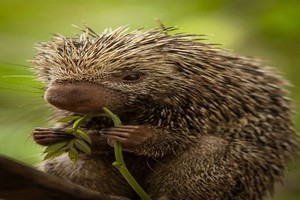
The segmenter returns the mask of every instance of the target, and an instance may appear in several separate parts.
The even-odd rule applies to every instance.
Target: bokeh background
[[[300,108],[300,80],[298,76],[300,69],[300,23],[300,0],[208,0],[204,1],[190,0],[154,0],[150,1],[142,0],[111,0],[107,1],[95,0],[90,1],[84,0],[54,0],[50,1],[30,0],[0,0],[0,7],[0,154],[6,155],[34,166],[40,162],[42,149],[33,143],[29,136],[34,127],[42,127],[49,126],[48,118],[50,114],[50,110],[42,99],[42,91],[43,85],[34,80],[33,76],[29,69],[30,65],[29,61],[34,53],[33,46],[39,42],[48,40],[52,33],[60,33],[67,36],[72,36],[79,31],[72,27],[71,23],[80,26],[87,24],[98,33],[108,27],[115,28],[119,26],[128,25],[131,30],[142,27],[151,28],[158,26],[156,19],[160,20],[167,26],[176,26],[183,32],[202,34],[207,34],[208,42],[222,44],[224,48],[239,54],[258,57],[264,59],[267,63],[276,67],[288,78],[293,85],[290,89],[295,108],[298,112],[293,116],[297,130],[300,130],[300,118],[298,113]],[[300,162],[299,158],[289,167],[290,171],[284,182],[284,186],[279,185],[274,199],[278,200],[289,199],[293,200],[300,199]]]

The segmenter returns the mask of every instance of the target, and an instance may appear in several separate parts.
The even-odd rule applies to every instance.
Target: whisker
[[[34,111],[36,109],[42,108],[46,110],[48,109],[47,105],[46,105],[42,103],[37,104],[31,103],[33,104],[26,103],[28,104],[16,105],[8,105],[6,108],[4,107],[1,108],[2,111],[6,112],[10,113],[9,112],[13,113],[14,112],[18,112],[26,109],[30,112]]]
[[[12,78],[6,78],[0,77],[1,82],[5,84],[6,85],[12,86],[12,87],[16,85],[21,86],[31,87],[32,88],[39,89],[39,90],[44,88],[44,84],[43,84],[39,82],[34,80],[35,79],[31,80],[28,80]]]
[[[42,98],[40,96],[36,96],[26,97],[22,96],[21,99],[33,99],[36,100],[34,99],[39,100]],[[20,101],[20,99],[19,98],[15,96],[16,97],[0,97],[0,99],[15,99],[16,101]]]
[[[0,89],[5,90],[11,90],[21,92],[25,92],[32,93],[41,94],[41,92],[30,91],[28,90],[23,90],[19,89],[11,88],[0,87]]]
[[[12,116],[14,117],[10,117],[9,114],[4,118],[0,120],[4,122],[5,122],[6,125],[11,126],[15,126],[15,122],[19,122],[23,124],[34,124],[39,125],[42,123],[48,123],[45,121],[49,121],[47,119],[49,115],[45,110],[44,108],[38,108],[40,109],[28,110],[28,112],[22,112],[24,113],[17,115]],[[30,113],[34,112],[34,111],[40,114],[37,115],[33,115]],[[43,113],[41,112],[42,111],[43,111]]]
[[[3,65],[8,65],[14,67],[21,67],[25,68],[30,69],[30,67],[26,65],[13,63],[2,61],[0,61],[0,64]]]
[[[21,112],[29,110],[33,107],[35,106],[32,104],[30,105],[23,105],[13,106],[1,108],[2,113],[3,112],[7,112],[9,115],[9,112],[13,113],[14,112]],[[40,106],[38,107],[42,107],[46,109],[48,108],[44,106]]]
[[[7,83],[20,86],[25,86],[30,88],[39,89],[37,90],[42,90],[45,88],[43,87],[38,87],[31,85],[25,84],[22,82],[16,82],[6,81],[2,81],[3,83]]]
[[[7,99],[11,101],[8,102],[4,101],[0,103],[2,104],[1,109],[13,110],[15,108],[31,107],[32,108],[38,106],[44,106],[45,102],[41,100],[43,99],[29,99],[21,100],[21,101],[17,99]]]
[[[163,163],[155,158],[151,158],[155,161],[157,162],[155,163],[161,164],[159,165],[163,166]]]
[[[1,76],[1,78],[35,78],[35,76],[31,75],[4,75],[6,76]]]
[[[157,170],[156,172],[149,163],[149,159],[148,158],[146,163],[150,170],[155,173],[157,174]]]
[[[47,109],[47,107],[45,105],[41,104],[42,105],[31,104],[27,104],[25,105],[21,105],[16,108],[21,109],[25,109],[29,107],[33,109],[28,110],[30,111],[33,111],[40,108],[44,108]]]
[[[36,104],[29,104],[27,105],[21,105],[17,107],[20,109],[25,109],[29,107],[34,107],[34,109],[41,108],[41,107],[46,108],[46,106],[42,105],[37,106]]]

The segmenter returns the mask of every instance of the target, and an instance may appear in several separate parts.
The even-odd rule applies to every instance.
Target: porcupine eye
[[[123,77],[122,79],[126,81],[136,81],[140,79],[141,78],[139,74],[135,73],[131,74],[130,74]]]

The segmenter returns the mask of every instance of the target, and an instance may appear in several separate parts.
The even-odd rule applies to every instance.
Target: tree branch
[[[34,199],[53,200],[63,199],[66,200],[95,200],[108,199],[108,197],[105,197],[99,193],[76,184],[72,183],[66,181],[42,172],[18,162],[3,156],[0,156],[0,199],[15,200],[30,200]]]

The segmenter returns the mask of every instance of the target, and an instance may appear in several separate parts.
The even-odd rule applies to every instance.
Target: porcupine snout
[[[109,99],[113,99],[114,92],[98,84],[92,83],[82,82],[80,83],[54,83],[50,86],[48,88],[45,93],[44,98],[47,102],[60,109],[69,111],[77,113],[96,113],[100,112],[103,106],[109,106]]]

